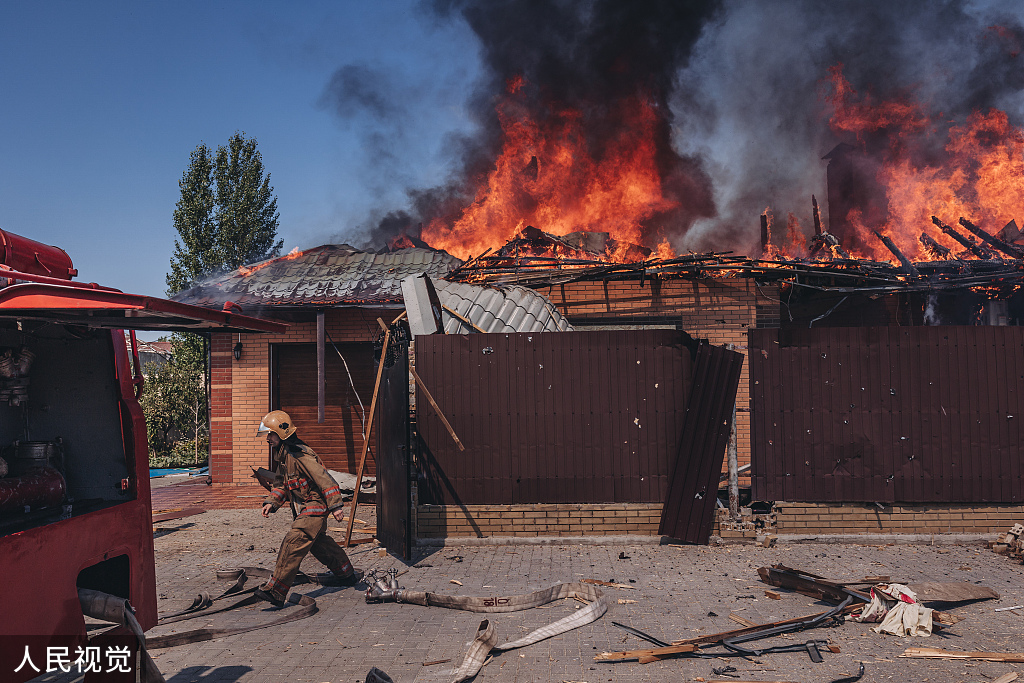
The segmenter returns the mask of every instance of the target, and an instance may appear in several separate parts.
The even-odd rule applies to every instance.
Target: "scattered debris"
[[[764,593],[767,598],[774,600],[781,600],[782,598],[781,594],[776,591],[772,590],[765,590]]]
[[[460,586],[464,585],[459,581],[455,579],[451,579],[450,582],[451,584],[455,584]]]
[[[1007,533],[1001,535],[999,539],[989,544],[997,554],[1006,555],[1024,561],[1024,524],[1019,523],[1012,526]]]
[[[774,586],[786,588],[814,598],[832,602],[837,602],[849,595],[861,602],[870,603],[872,599],[870,594],[850,587],[857,584],[834,582],[814,574],[777,564],[770,567],[759,568],[758,572],[764,582]],[[921,597],[922,601],[958,602],[967,600],[986,599],[999,596],[987,587],[961,583],[923,583],[910,585],[910,589],[915,591],[919,588],[925,597]],[[960,618],[948,612],[934,610],[931,615],[934,622],[942,626],[951,626],[959,622]]]
[[[424,662],[420,665],[424,666],[430,666],[450,662],[452,658],[446,658],[448,659],[443,659]]]
[[[630,556],[626,555],[624,551],[620,551],[619,556],[618,554],[618,559],[622,560],[627,559],[631,559]]]
[[[860,622],[881,622],[870,630],[876,633],[886,633],[898,636],[929,636],[932,632],[932,609],[926,608],[920,604],[917,594],[908,587],[899,583],[877,584],[870,589],[871,602],[863,608],[860,614],[852,616],[852,620]]]
[[[618,599],[616,604],[637,604],[638,600],[624,599]]]
[[[924,658],[970,660],[980,660],[996,662],[1024,663],[1024,653],[973,652],[945,650],[933,648],[910,647],[898,657],[911,658]]]
[[[635,587],[628,584],[625,584],[608,581],[602,581],[594,579],[582,579],[581,582],[596,585],[635,590]]]
[[[993,611],[1000,612],[1017,610],[1024,609],[1024,605],[1019,605],[1010,607],[1002,608],[997,608]]]

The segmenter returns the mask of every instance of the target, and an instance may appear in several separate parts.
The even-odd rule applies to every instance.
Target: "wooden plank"
[[[674,645],[666,647],[614,652],[604,652],[594,657],[594,661],[622,661],[634,659],[638,659],[648,656],[661,656],[679,654],[692,652],[696,650],[696,645],[688,644],[682,645]]]
[[[389,345],[390,331],[378,317],[378,322],[385,330],[385,335],[376,377],[375,385],[366,428],[366,433],[371,434],[376,405],[381,379]],[[342,547],[349,547],[354,520],[358,503],[360,489],[369,441],[367,438],[364,442],[361,456],[359,462],[351,509],[345,539]]]
[[[441,421],[458,447],[461,452],[465,450],[464,446],[431,395],[425,385],[416,372],[414,368],[410,367],[410,371],[418,386],[423,392],[425,397],[433,408]]]
[[[915,592],[921,601],[933,601],[954,602],[991,599],[998,599],[1000,595],[989,587],[970,583],[957,583],[923,582],[919,583],[908,584],[909,588]]]
[[[735,622],[748,627],[758,626],[759,625],[755,622],[739,615],[733,612],[728,615],[729,619]]]
[[[634,586],[627,584],[616,583],[592,579],[581,579],[579,582],[602,586],[629,589],[635,589]]]
[[[997,662],[1024,663],[1024,653],[973,652],[967,651],[953,651],[934,648],[910,647],[898,657],[913,658],[926,658],[968,660],[981,660]]]
[[[208,510],[204,508],[198,507],[191,507],[182,509],[171,511],[160,514],[154,514],[152,520],[153,523],[168,521],[196,515],[204,513]]]

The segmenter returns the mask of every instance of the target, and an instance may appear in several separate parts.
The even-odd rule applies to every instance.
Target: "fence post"
[[[737,433],[736,420],[737,414],[736,405],[734,401],[731,421],[730,438],[727,449],[727,453],[729,484],[728,485],[730,518],[736,522],[739,518],[739,498],[738,475]],[[730,350],[734,350],[734,344],[730,343],[725,347]]]

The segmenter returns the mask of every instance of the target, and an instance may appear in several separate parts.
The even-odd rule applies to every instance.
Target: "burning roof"
[[[443,277],[460,264],[460,260],[446,252],[420,248],[409,248],[381,254],[361,251],[348,245],[324,245],[303,251],[299,251],[208,279],[174,296],[173,300],[208,307],[222,307],[228,301],[243,307],[262,306],[392,306],[402,301],[401,282],[406,276],[426,273],[434,277]]]

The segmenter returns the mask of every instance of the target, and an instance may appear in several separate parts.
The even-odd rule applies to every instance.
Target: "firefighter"
[[[286,412],[278,411],[269,412],[262,420],[257,435],[266,434],[267,443],[273,448],[276,465],[274,485],[262,508],[264,518],[275,512],[287,501],[291,506],[295,517],[292,527],[283,540],[272,577],[254,595],[277,606],[282,606],[305,555],[309,552],[329,569],[330,573],[318,576],[318,582],[324,585],[353,586],[360,580],[362,574],[353,568],[344,550],[326,532],[328,511],[340,522],[343,518],[343,503],[339,487],[311,448],[297,437],[297,429]]]

